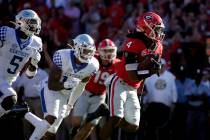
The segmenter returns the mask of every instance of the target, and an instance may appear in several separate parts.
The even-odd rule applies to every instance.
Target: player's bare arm
[[[49,74],[48,84],[48,88],[51,90],[58,91],[64,89],[64,82],[60,82],[60,79],[62,75],[62,70],[54,64],[51,68]]]

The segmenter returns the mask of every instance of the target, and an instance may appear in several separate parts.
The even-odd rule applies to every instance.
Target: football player
[[[127,35],[127,39],[125,40],[124,45],[122,50],[123,54],[122,60],[117,67],[115,75],[107,81],[107,89],[109,96],[109,103],[110,117],[107,123],[103,127],[100,133],[100,140],[106,140],[110,136],[113,131],[113,129],[119,126],[125,130],[135,132],[138,128],[140,120],[140,105],[137,93],[137,88],[140,92],[142,90],[144,83],[144,79],[154,74],[158,73],[161,67],[160,60],[162,53],[162,41],[164,37],[163,28],[164,30],[164,25],[162,20],[160,16],[153,12],[147,12],[137,17],[136,22],[136,27],[135,31],[131,32]],[[95,112],[101,113],[97,109]]]
[[[73,126],[78,128],[81,124],[85,115],[93,112],[103,103],[105,102],[106,94],[106,88],[104,84],[104,83],[107,78],[108,77],[115,72],[115,67],[116,65],[120,60],[116,58],[117,52],[117,47],[112,40],[108,39],[104,39],[99,43],[98,50],[99,56],[97,57],[100,65],[99,70],[95,74],[90,80],[86,86],[85,90],[76,103],[74,107],[74,108],[71,120]],[[82,128],[80,128],[79,132],[75,135],[74,140],[85,140],[91,133],[94,128],[98,123],[100,119],[101,118],[98,118],[94,120],[85,124]]]
[[[14,24],[16,28],[7,27],[9,26],[4,26],[0,27],[0,65],[1,63],[0,72],[0,117],[4,115],[6,112],[10,111],[12,107],[16,104],[17,100],[17,95],[11,85],[16,79],[21,71],[22,71],[23,67],[27,67],[26,71],[26,75],[31,78],[37,73],[38,63],[40,61],[41,57],[40,53],[39,53],[42,49],[42,42],[41,38],[37,36],[40,32],[41,28],[41,20],[35,11],[28,9],[26,9],[21,11],[16,15]],[[27,113],[26,112],[25,117],[27,120],[32,117],[34,117]]]
[[[48,84],[46,84],[42,90],[41,95],[42,104],[44,115],[44,120],[38,118],[34,121],[33,125],[36,127],[33,133],[30,138],[30,140],[40,140],[44,135],[48,131],[54,135],[57,131],[57,130],[63,119],[68,115],[70,111],[77,99],[82,93],[84,89],[86,84],[91,76],[99,69],[99,64],[98,60],[94,57],[95,51],[95,47],[94,40],[89,35],[85,34],[80,34],[73,40],[75,49],[64,49],[56,51],[53,57],[53,65],[50,69]]]

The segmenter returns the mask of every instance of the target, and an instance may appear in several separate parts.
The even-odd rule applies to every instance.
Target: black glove
[[[151,76],[153,74],[158,74],[159,76],[159,72],[162,66],[161,62],[159,62],[154,59],[152,59],[152,66],[150,70],[150,71]]]

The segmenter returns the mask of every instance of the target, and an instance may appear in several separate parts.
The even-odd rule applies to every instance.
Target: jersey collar
[[[24,41],[22,42],[20,38],[20,33],[16,30],[15,29],[16,39],[21,50],[25,48],[31,43],[32,39],[33,38],[29,37]]]
[[[89,64],[87,63],[76,64],[76,57],[73,51],[71,51],[71,54],[70,52],[72,66],[75,73],[81,70],[87,66]]]

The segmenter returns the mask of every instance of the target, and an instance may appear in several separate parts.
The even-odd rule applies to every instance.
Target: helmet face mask
[[[79,47],[80,51],[80,53],[79,57],[78,57],[80,61],[85,63],[89,61],[94,55],[95,54],[95,50],[88,48],[84,47],[83,49],[83,47]]]
[[[111,61],[116,58],[117,52],[117,48],[113,41],[109,39],[103,39],[105,40],[101,41],[100,45],[99,43],[98,51],[101,59],[104,60]]]
[[[137,18],[136,25],[136,29],[137,31],[142,32],[149,38],[157,41],[162,41],[164,38],[165,34],[164,34],[163,30],[165,27],[162,20],[160,16],[152,12],[148,12],[146,13],[145,13],[139,17]]]
[[[163,29],[163,27],[157,26],[154,28],[155,37],[157,40],[161,40],[162,41],[164,39],[165,35]]]
[[[79,61],[83,63],[87,63],[91,60],[95,53],[95,47],[94,40],[89,35],[85,34],[80,34],[82,35],[78,35],[73,41],[74,41],[75,55]]]
[[[16,18],[15,24],[16,26],[16,28],[18,28],[28,36],[37,35],[40,33],[41,27],[41,20],[37,14],[37,13],[32,10],[28,9],[27,10],[23,10],[18,13],[15,18]]]
[[[112,48],[106,48],[102,49],[99,49],[99,54],[101,59],[110,61],[116,58],[116,49]]]

